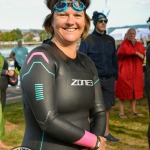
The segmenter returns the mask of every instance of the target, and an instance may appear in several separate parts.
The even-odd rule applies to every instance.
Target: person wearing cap
[[[22,44],[22,40],[19,39],[17,42],[17,46],[16,46],[12,49],[10,54],[10,58],[13,58],[15,61],[15,68],[19,68],[18,69],[19,72],[25,60],[28,53],[28,49],[24,46]]]
[[[16,69],[18,73],[16,74],[19,74],[19,72],[22,66],[25,61],[26,58],[28,54],[28,49],[24,46],[22,45],[22,41],[20,38],[17,42],[17,46],[16,46],[11,50],[10,57],[11,58],[15,61],[15,69]],[[19,85],[18,84],[16,87],[17,89],[21,87]]]
[[[46,5],[52,11],[46,18],[43,25],[48,33],[51,34],[51,39],[32,50],[29,54],[21,70],[21,76],[20,76],[22,88],[22,95],[23,107],[26,125],[25,131],[22,143],[22,146],[34,150],[78,150],[84,149],[99,150],[106,150],[106,139],[103,137],[106,126],[106,113],[102,94],[96,69],[90,58],[83,54],[77,51],[77,46],[79,39],[83,40],[88,34],[90,24],[90,20],[86,12],[86,10],[89,4],[89,0],[46,0]],[[90,123],[88,119],[88,118],[90,118]]]
[[[115,142],[119,142],[119,139],[114,137],[111,133],[110,135],[109,126],[109,114],[113,105],[115,105],[115,94],[114,90],[115,82],[118,76],[118,61],[116,52],[115,42],[114,38],[106,34],[106,26],[108,21],[107,16],[102,13],[94,10],[92,18],[94,26],[94,30],[86,39],[81,42],[79,49],[79,51],[87,55],[91,58],[95,65],[97,69],[99,78],[100,78],[100,82],[102,89],[103,96],[106,109],[106,114],[107,118],[106,123],[106,128],[104,136],[105,137],[107,141]]]

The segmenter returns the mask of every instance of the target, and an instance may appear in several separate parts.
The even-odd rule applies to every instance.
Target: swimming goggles
[[[66,0],[62,0],[62,1],[56,3],[53,8],[53,12],[55,9],[55,11],[60,12],[66,11],[68,8],[68,7],[72,7],[72,9],[78,12],[79,12],[83,11],[86,7],[85,6],[82,2],[77,2],[79,1],[75,0],[74,1],[70,3],[66,2]]]

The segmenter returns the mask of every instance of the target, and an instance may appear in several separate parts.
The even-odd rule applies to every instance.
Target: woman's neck
[[[60,42],[54,37],[54,39],[53,37],[51,41],[64,53],[64,54],[73,59],[76,58],[77,44],[78,43],[68,44],[64,44]]]

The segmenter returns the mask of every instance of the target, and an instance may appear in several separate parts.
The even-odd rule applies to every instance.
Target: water
[[[0,49],[0,53],[6,58],[8,58],[11,52],[12,48],[6,48],[4,49]],[[24,46],[28,49],[28,53],[29,52],[33,49],[39,45],[33,45],[31,46]]]
[[[12,48],[6,48],[4,49],[0,49],[0,53],[6,58],[8,58],[11,52]],[[34,48],[38,46],[39,45],[34,45],[30,46],[25,46],[28,50],[28,52],[32,51]],[[18,80],[18,85],[20,85],[20,76],[17,77],[19,77]],[[10,86],[10,85],[9,84],[9,86]]]

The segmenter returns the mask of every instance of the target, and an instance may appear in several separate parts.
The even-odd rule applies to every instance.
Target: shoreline
[[[15,44],[13,45],[0,45],[0,50],[4,50],[9,51],[9,49],[11,49],[15,46],[17,45]],[[38,46],[41,44],[23,44],[23,46],[27,47]]]
[[[5,49],[9,48],[13,48],[16,44],[17,46],[17,42],[16,41],[12,42],[13,41],[10,41],[6,42],[0,42],[0,49],[4,48],[2,49],[7,48]],[[21,43],[25,46],[27,46],[39,45],[43,42],[42,41],[38,42],[23,42]]]

